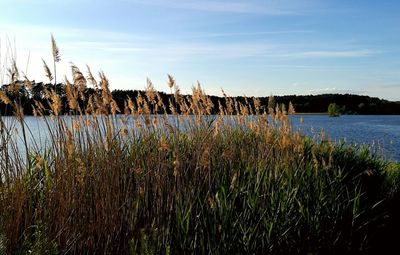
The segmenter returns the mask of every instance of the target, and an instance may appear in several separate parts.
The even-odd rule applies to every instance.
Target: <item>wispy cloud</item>
[[[244,1],[234,0],[229,1],[191,0],[172,0],[168,1],[160,0],[121,0],[121,1],[134,3],[148,5],[159,6],[178,9],[184,9],[197,11],[216,12],[233,13],[244,14],[248,13],[253,14],[274,15],[278,16],[283,15],[300,15],[319,10],[322,1],[312,0],[301,0],[293,1],[287,0],[273,1],[251,0]]]
[[[281,57],[302,58],[343,58],[362,57],[366,57],[375,55],[382,52],[370,49],[360,49],[356,50],[339,50],[317,51],[311,51],[295,52],[276,55]]]
[[[70,47],[83,47],[97,50],[118,52],[123,53],[135,53],[153,56],[179,56],[209,58],[225,58],[229,59],[247,57],[253,57],[261,59],[266,57],[270,59],[276,58],[297,59],[322,58],[350,58],[369,57],[381,53],[381,51],[369,49],[349,50],[313,51],[305,51],[297,52],[292,49],[293,45],[274,43],[267,43],[258,41],[252,42],[248,41],[223,43],[213,42],[200,42],[198,43],[170,40],[161,45],[154,42],[87,42],[72,42]],[[348,69],[344,66],[338,67],[315,65],[271,64],[264,67],[279,68],[306,69]],[[278,53],[280,52],[292,52],[290,53]]]
[[[211,42],[197,43],[185,42],[167,41],[161,45],[157,43],[115,42],[85,41],[71,41],[67,47],[74,49],[85,49],[89,50],[114,52],[124,54],[138,54],[135,56],[149,57],[153,57],[156,59],[164,59],[168,58],[177,59],[188,59],[195,60],[199,58],[204,59],[217,59],[224,58],[229,59],[249,57],[258,57],[282,46],[277,44],[272,44],[253,42],[238,42],[226,44],[224,43],[215,43]]]
[[[92,41],[73,41],[68,44],[67,48],[72,49],[85,49],[90,50],[114,52],[127,53],[151,53],[152,49],[148,47],[144,46],[137,45],[126,42],[114,42]]]
[[[354,67],[341,65],[341,66],[318,65],[302,65],[284,64],[271,64],[267,65],[263,65],[263,67],[274,69],[280,69],[289,70],[293,69],[308,70],[343,70],[354,69]]]
[[[196,11],[225,13],[248,14],[257,14],[277,16],[294,15],[302,15],[319,11],[327,8],[323,8],[324,1],[318,0],[278,0],[225,0],[144,0],[115,0],[115,2],[121,2],[173,9],[180,9]],[[90,0],[70,0],[66,2],[50,0],[1,0],[6,4],[16,4],[54,5],[52,6],[71,4],[89,4],[95,2],[99,5],[110,2],[107,0],[100,0],[96,1]]]
[[[204,38],[223,37],[233,37],[256,36],[269,35],[290,34],[304,34],[313,33],[316,31],[310,30],[284,30],[280,31],[270,31],[250,32],[241,32],[221,33],[206,33],[189,36],[191,38]]]
[[[217,41],[209,40],[201,41],[197,40],[170,38],[160,35],[156,38],[152,35],[117,32],[106,30],[87,30],[78,28],[54,27],[49,28],[25,25],[14,25],[0,24],[0,32],[15,33],[19,48],[27,50],[18,52],[28,55],[30,51],[35,52],[30,61],[33,65],[34,57],[38,59],[49,57],[49,44],[50,31],[55,35],[66,61],[75,60],[81,58],[88,62],[96,58],[105,61],[111,56],[130,63],[147,63],[156,62],[166,64],[199,63],[212,60],[228,60],[251,59],[257,62],[260,68],[260,62],[268,59],[270,64],[264,67],[278,69],[332,70],[331,66],[310,64],[306,62],[289,63],[288,60],[320,59],[325,58],[356,58],[373,56],[381,52],[371,49],[354,49],[355,46],[347,45],[350,49],[341,46],[339,50],[332,49],[328,50],[308,50],[308,45],[286,44],[278,41],[268,42],[261,38],[255,39],[251,36],[272,33],[312,33],[312,30],[293,30],[271,31],[204,34],[202,36],[250,36],[244,40],[237,40]],[[348,67],[339,66],[335,69],[343,69]],[[35,34],[35,37],[30,37],[29,34]],[[299,47],[302,51],[296,51]]]

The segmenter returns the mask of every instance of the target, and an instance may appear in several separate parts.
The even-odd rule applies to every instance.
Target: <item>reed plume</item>
[[[309,253],[328,254],[349,254],[366,252],[377,241],[371,233],[392,223],[387,215],[396,215],[390,205],[398,195],[396,179],[400,169],[397,165],[389,165],[360,148],[331,143],[320,133],[321,140],[314,140],[292,130],[285,108],[271,95],[267,102],[257,98],[232,98],[223,91],[223,98],[216,100],[205,93],[199,82],[192,89],[191,95],[182,94],[174,78],[168,74],[167,84],[172,93],[164,98],[148,78],[145,90],[129,97],[121,104],[110,90],[108,80],[104,72],[99,72],[100,80],[96,82],[88,66],[86,76],[72,63],[70,80],[65,76],[65,97],[60,96],[55,89],[48,89],[45,95],[47,101],[35,100],[32,107],[43,122],[48,136],[44,147],[29,146],[25,137],[26,160],[20,156],[19,137],[14,135],[15,126],[8,127],[0,115],[0,252],[25,254],[232,254],[304,254]],[[0,102],[11,105],[20,124],[28,130],[21,104],[11,91],[0,90]],[[10,69],[10,76],[17,92],[23,85],[15,66]],[[52,37],[54,62],[60,61],[59,52]],[[52,80],[50,70],[44,61],[46,77]],[[67,104],[69,111],[62,117],[62,104]],[[95,92],[89,95],[87,83],[95,87]],[[294,106],[289,102],[288,114],[294,113]],[[57,117],[47,119],[48,111]],[[122,106],[125,114],[118,115]]]
[[[52,33],[51,35],[51,40],[52,50],[54,73],[54,85],[56,85],[57,84],[56,79],[57,79],[56,64],[57,63],[61,61],[61,57],[58,46],[57,47],[56,41]]]

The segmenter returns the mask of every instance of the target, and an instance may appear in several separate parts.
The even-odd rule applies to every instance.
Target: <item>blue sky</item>
[[[0,0],[0,41],[1,61],[0,78],[4,83],[7,79],[4,69],[8,62],[7,56],[16,55],[18,65],[31,79],[45,80],[41,58],[51,63],[50,32],[55,36],[61,53],[62,61],[58,66],[58,81],[65,75],[70,78],[69,64],[73,62],[85,72],[85,64],[89,65],[94,72],[102,70],[108,75],[112,89],[144,89],[147,77],[151,78],[157,90],[168,91],[166,74],[172,74],[183,92],[189,93],[193,85],[199,81],[207,93],[219,95],[222,87],[229,95],[261,96],[295,94],[348,93],[368,95],[393,100],[400,100],[400,1],[345,0],[215,0],[109,0],[71,0],[67,1],[37,0]]]

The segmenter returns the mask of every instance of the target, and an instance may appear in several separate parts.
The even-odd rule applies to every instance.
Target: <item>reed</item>
[[[174,78],[168,75],[168,85],[173,93],[168,103],[163,101],[149,79],[145,94],[126,100],[122,113],[112,96],[106,75],[101,72],[97,81],[89,69],[86,77],[76,66],[72,65],[72,83],[65,78],[69,114],[60,117],[61,99],[55,90],[47,91],[48,108],[38,102],[33,107],[39,118],[45,119],[51,143],[45,148],[31,146],[25,141],[27,156],[21,155],[14,133],[15,126],[20,125],[29,133],[17,101],[13,101],[4,93],[0,93],[0,100],[14,107],[19,121],[11,124],[0,118],[0,250],[6,253],[65,254],[177,254],[198,253],[227,254],[232,253],[255,254],[351,254],[373,251],[376,245],[377,229],[392,222],[392,211],[387,205],[398,193],[399,165],[384,162],[364,149],[332,143],[325,140],[317,142],[292,129],[286,112],[280,107],[275,107],[272,96],[267,108],[269,113],[260,111],[260,100],[253,99],[244,104],[225,95],[225,101],[219,103],[219,113],[211,115],[212,102],[200,86],[194,87],[190,97],[182,96]],[[87,80],[97,92],[86,98]],[[294,112],[293,106],[289,106],[289,113]]]

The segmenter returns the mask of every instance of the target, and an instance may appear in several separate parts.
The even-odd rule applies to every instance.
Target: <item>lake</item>
[[[297,114],[299,115],[289,116],[291,122],[294,130],[300,129],[303,134],[311,136],[317,137],[323,128],[326,137],[338,142],[342,140],[348,144],[367,145],[371,146],[372,150],[380,156],[388,160],[400,162],[400,115],[391,116],[363,115],[344,115],[332,118],[326,115],[319,115]],[[47,134],[47,128],[43,120],[32,116],[26,116],[25,120],[36,142],[40,141],[39,146],[44,146]],[[10,124],[15,121],[14,117],[2,117],[6,124]],[[21,139],[21,132],[19,131],[15,134]],[[305,122],[301,123],[300,118],[303,118]]]
[[[322,128],[326,136],[334,141],[344,140],[347,144],[370,145],[373,150],[385,159],[400,162],[400,115],[342,115],[339,117],[330,117],[327,115],[297,115],[293,116],[290,116],[292,125],[295,129],[299,128],[302,133],[313,136],[319,134]],[[302,116],[305,122],[302,125],[299,121]]]

